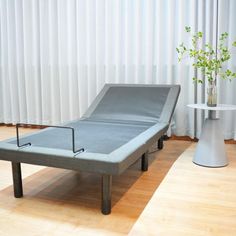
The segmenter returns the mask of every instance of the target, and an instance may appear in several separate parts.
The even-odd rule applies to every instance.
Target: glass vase
[[[212,80],[214,81],[210,81],[208,82],[207,95],[207,106],[212,107],[216,107],[217,105],[217,93],[216,80]]]

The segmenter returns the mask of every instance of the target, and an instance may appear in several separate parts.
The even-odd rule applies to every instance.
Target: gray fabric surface
[[[170,87],[122,87],[115,86],[117,87],[110,87],[105,94],[102,99],[89,117],[92,119],[127,120],[145,122],[157,122],[161,115],[162,110],[166,101],[170,88]]]
[[[0,143],[0,159],[10,161],[49,166],[68,169],[94,172],[104,174],[120,174],[128,168],[133,163],[140,158],[143,153],[167,131],[178,97],[180,90],[180,86],[164,85],[131,85],[107,84],[93,102],[82,119],[62,125],[66,126],[70,126],[75,128],[76,149],[84,147],[85,151],[75,156],[71,148],[71,130],[50,128],[36,132],[35,134],[26,135],[20,138],[20,143],[32,142],[32,146],[21,148],[16,147],[16,139],[7,140]]]
[[[108,121],[103,121],[81,120],[73,123],[69,123],[66,125],[75,128],[75,143],[76,149],[83,147],[87,152],[96,153],[108,154],[126,143],[147,129],[155,123],[135,122],[123,123],[116,121],[112,123]],[[65,129],[47,128],[42,132],[34,134],[24,138],[20,138],[20,144],[22,144],[30,142],[34,146],[53,148],[59,149],[72,150],[71,130]],[[16,144],[16,141],[9,142]]]
[[[86,171],[104,174],[109,174],[116,175],[120,174],[124,171],[142,155],[155,142],[165,133],[169,125],[165,123],[158,123],[146,130],[125,144],[115,150],[109,154],[105,154],[85,152],[80,153],[75,156],[71,150],[55,149],[45,147],[31,146],[22,148],[18,148],[15,144],[11,144],[8,142],[0,142],[0,159],[5,160],[39,165],[62,168],[67,169],[81,171]],[[37,133],[45,132],[43,131],[38,131]]]
[[[104,94],[102,98],[94,110],[89,117],[78,121],[65,124],[68,126],[75,128],[75,145],[76,149],[83,148],[88,152],[95,153],[108,154],[125,144],[141,133],[143,132],[156,123],[160,117],[171,87],[117,87],[110,87]],[[21,144],[30,142],[35,146],[61,149],[68,150],[72,150],[71,131],[72,130],[51,128],[41,132],[19,140]],[[16,143],[15,141],[10,143]]]

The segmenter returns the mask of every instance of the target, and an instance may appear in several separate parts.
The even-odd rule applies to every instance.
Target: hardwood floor
[[[207,168],[198,166],[190,163],[195,149],[195,145],[193,145],[179,157],[157,190],[130,232],[129,236],[145,236],[150,235],[157,236],[190,236],[230,236],[236,235],[236,149],[236,145],[226,145],[229,159],[229,166],[222,168]]]
[[[166,142],[163,150],[151,154],[149,161],[150,162],[149,171],[145,172],[140,172],[140,162],[136,163],[127,170],[124,174],[113,178],[112,201],[112,213],[106,217],[100,213],[100,176],[95,174],[81,173],[60,169],[27,165],[22,164],[23,178],[24,197],[19,199],[13,197],[11,170],[10,162],[0,161],[0,235],[22,235],[26,236],[39,235],[47,235],[51,236],[70,235],[127,235],[167,173],[174,162],[180,155],[184,151],[192,144],[188,141],[175,141],[171,140]],[[0,126],[0,140],[15,136],[15,128]],[[35,129],[21,129],[21,133],[25,133],[35,131]]]

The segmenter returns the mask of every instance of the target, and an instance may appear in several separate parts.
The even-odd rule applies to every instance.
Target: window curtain
[[[42,124],[56,124],[81,117],[89,105],[104,85],[104,83],[181,84],[182,90],[171,127],[171,132],[177,135],[199,136],[204,116],[202,112],[195,112],[185,106],[190,103],[204,102],[205,96],[205,85],[199,86],[194,85],[191,78],[200,74],[192,68],[188,59],[178,64],[176,48],[181,42],[189,43],[190,39],[184,30],[184,26],[191,26],[194,31],[203,31],[206,35],[205,41],[215,44],[217,32],[216,22],[218,22],[219,30],[228,30],[234,37],[236,33],[234,25],[236,8],[234,0],[208,0],[84,0],[0,0],[0,123],[15,123],[20,122]],[[234,89],[236,85],[234,81],[230,84],[219,83],[219,91],[220,102],[235,103]],[[233,121],[232,115],[226,114],[224,118],[227,138],[235,137],[233,132],[236,128]],[[218,1],[223,5],[217,8]]]
[[[236,18],[236,13],[235,15],[236,7],[236,1],[232,0],[219,0],[219,9],[218,26],[219,34],[225,32],[229,32],[228,42],[228,46],[231,50],[232,54],[231,59],[225,66],[235,72],[236,70],[236,49],[232,47],[232,42],[236,40],[236,24],[235,26]],[[232,82],[221,80],[218,81],[219,87],[218,85],[219,102],[227,104],[236,104],[236,79]],[[223,124],[224,133],[226,139],[232,139],[236,140],[236,112],[222,112],[219,117],[224,121]]]

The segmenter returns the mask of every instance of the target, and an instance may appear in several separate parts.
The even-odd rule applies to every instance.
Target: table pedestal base
[[[206,119],[204,123],[201,135],[197,145],[196,151],[193,160],[194,163],[202,166],[211,167],[222,167],[227,165],[228,163],[227,157],[225,149],[224,138],[222,132],[220,121],[219,119]]]

